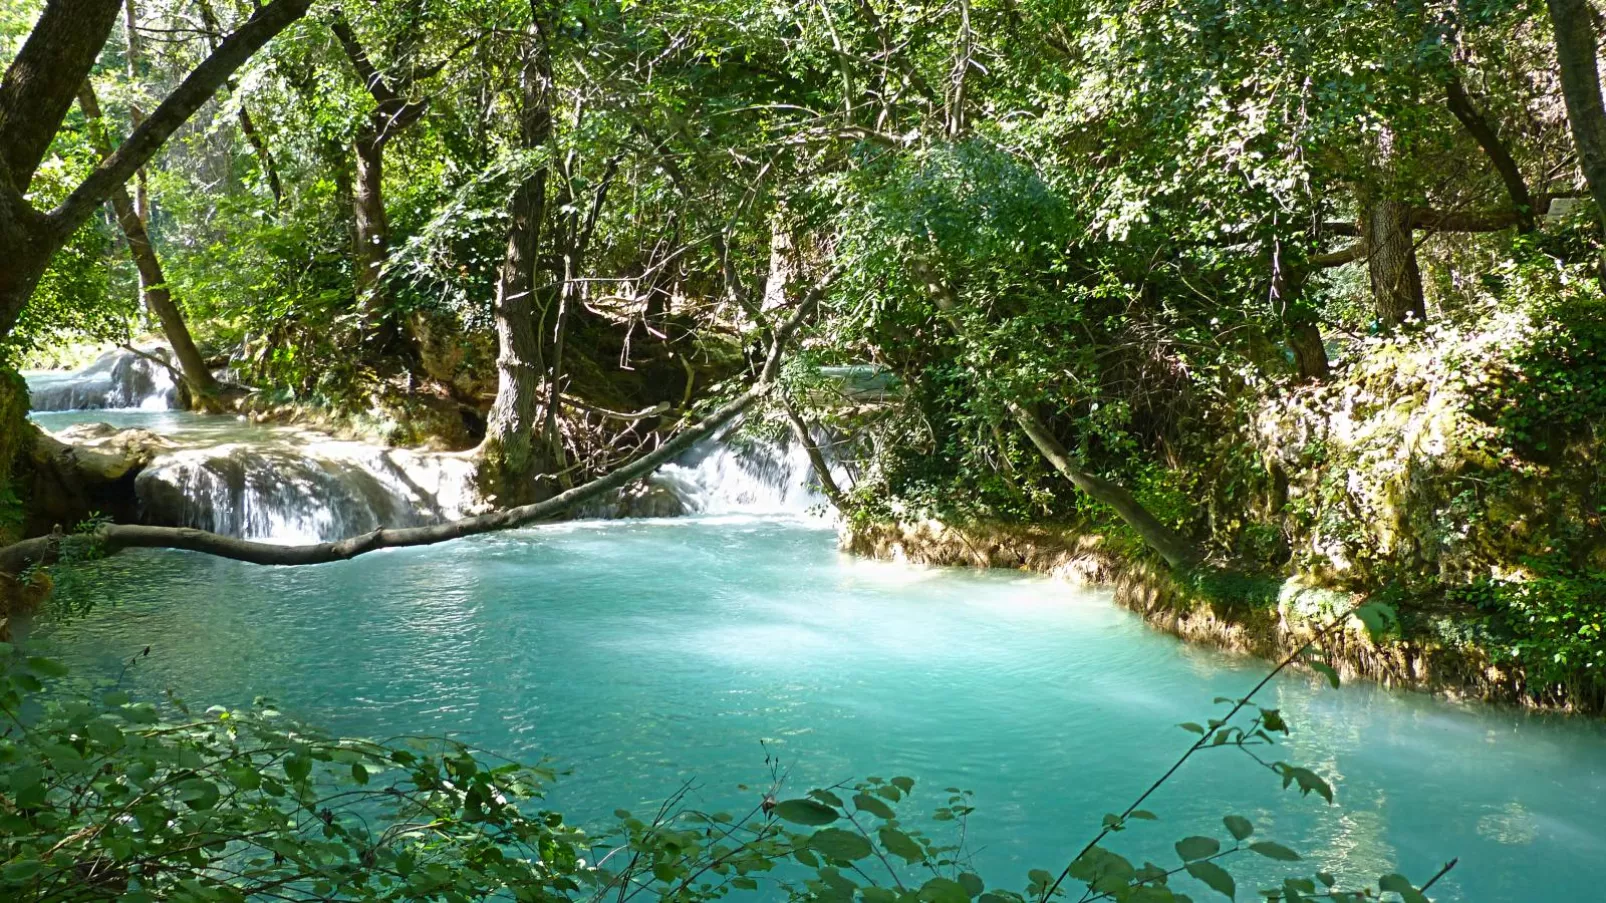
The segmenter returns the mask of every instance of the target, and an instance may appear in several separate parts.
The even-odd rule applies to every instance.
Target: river
[[[265,694],[291,715],[349,734],[446,733],[525,760],[548,757],[565,773],[548,799],[578,824],[596,823],[617,808],[642,809],[691,780],[697,806],[750,807],[769,778],[766,755],[780,760],[793,792],[867,775],[911,775],[919,782],[910,812],[939,805],[950,785],[974,791],[976,808],[964,835],[978,870],[991,884],[1021,889],[1028,868],[1056,868],[1096,831],[1103,813],[1122,810],[1192,742],[1177,723],[1210,718],[1213,697],[1243,694],[1268,666],[1178,642],[1113,605],[1106,593],[1015,573],[948,570],[856,559],[837,552],[833,532],[816,518],[773,512],[651,520],[576,521],[298,569],[271,569],[178,552],[129,552],[82,568],[73,591],[99,603],[87,616],[47,630],[41,639],[80,673],[110,677],[147,644],[152,653],[122,675],[122,686],[150,696],[169,689],[193,703],[239,705]],[[1261,860],[1239,873],[1243,895],[1284,875],[1321,869],[1360,883],[1397,869],[1420,882],[1453,857],[1461,862],[1434,890],[1436,899],[1488,903],[1597,899],[1606,881],[1606,727],[1599,721],[1444,701],[1357,683],[1340,689],[1294,674],[1271,684],[1262,703],[1280,708],[1294,729],[1279,757],[1313,768],[1334,785],[1336,805],[1298,796],[1240,754],[1218,750],[1199,755],[1145,805],[1161,817],[1118,836],[1116,851],[1173,864],[1172,841],[1193,833],[1221,835],[1220,816],[1235,812],[1308,857],[1296,872]]]

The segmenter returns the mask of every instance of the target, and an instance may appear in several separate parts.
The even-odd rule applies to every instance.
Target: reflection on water
[[[943,571],[850,559],[835,552],[830,531],[736,516],[710,521],[578,523],[403,550],[312,568],[266,569],[179,553],[128,553],[92,566],[82,589],[114,600],[52,640],[79,669],[114,675],[123,656],[150,643],[154,653],[127,678],[148,694],[169,687],[193,702],[238,704],[267,693],[291,713],[353,734],[450,733],[525,759],[552,755],[569,772],[550,800],[582,824],[660,798],[693,779],[697,805],[726,808],[753,801],[737,784],[764,784],[763,742],[785,762],[795,789],[870,775],[912,774],[922,782],[914,806],[929,811],[949,785],[975,790],[979,809],[967,831],[980,868],[994,885],[1021,887],[1028,867],[1052,867],[1164,770],[1191,738],[1174,725],[1210,716],[1212,697],[1246,692],[1264,666],[1181,645],[1110,605],[1104,594],[1014,575]],[[1201,754],[1149,803],[1163,820],[1121,834],[1118,850],[1172,863],[1171,842],[1190,833],[1220,833],[1220,816],[1235,811],[1309,856],[1309,865],[1359,880],[1396,868],[1421,880],[1453,856],[1462,864],[1434,889],[1446,899],[1496,903],[1594,899],[1606,876],[1606,734],[1598,722],[1454,705],[1359,684],[1336,690],[1293,676],[1267,688],[1296,730],[1280,754],[1332,779],[1339,806],[1281,791],[1277,779],[1230,750]],[[1243,895],[1288,873],[1259,860],[1239,876]]]

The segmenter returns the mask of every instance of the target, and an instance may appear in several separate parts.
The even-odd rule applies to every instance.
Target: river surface
[[[1056,868],[1096,830],[1103,813],[1122,810],[1192,741],[1176,724],[1210,717],[1213,697],[1245,693],[1267,666],[1179,643],[1114,606],[1104,593],[1013,573],[977,573],[853,559],[836,552],[833,534],[816,523],[772,517],[711,517],[648,521],[577,522],[366,556],[346,563],[277,570],[177,552],[129,552],[84,568],[77,592],[106,601],[44,639],[80,673],[117,675],[125,660],[149,644],[152,653],[122,676],[123,686],[151,695],[169,688],[192,703],[241,705],[264,693],[292,715],[349,734],[441,733],[524,759],[551,757],[565,774],[549,799],[578,824],[598,824],[618,807],[640,810],[693,780],[693,803],[709,809],[750,807],[769,778],[766,752],[789,768],[791,793],[866,775],[911,775],[920,782],[910,812],[940,806],[944,786],[974,790],[977,808],[965,835],[979,871],[993,885],[1022,888],[1028,868]],[[1234,812],[1251,818],[1263,834],[1306,852],[1309,864],[1361,882],[1396,868],[1420,882],[1454,856],[1461,862],[1433,891],[1438,899],[1498,903],[1598,899],[1606,880],[1606,734],[1600,722],[1443,702],[1357,683],[1338,690],[1292,675],[1264,691],[1294,727],[1281,757],[1313,768],[1334,784],[1337,806],[1298,796],[1243,756],[1223,750],[1199,755],[1146,805],[1162,818],[1119,835],[1115,850],[1173,864],[1172,841],[1195,832],[1222,836],[1220,816]],[[1239,875],[1242,899],[1284,872],[1261,860]]]

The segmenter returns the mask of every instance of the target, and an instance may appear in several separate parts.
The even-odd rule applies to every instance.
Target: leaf
[[[1158,816],[1151,811],[1138,809],[1140,810],[1133,810],[1128,816],[1129,819],[1137,819],[1154,821],[1158,821]]]
[[[906,793],[911,792],[914,786],[915,782],[912,778],[903,776],[892,777],[890,783]]]
[[[920,889],[916,898],[921,903],[969,903],[970,895],[960,883],[946,878],[939,877],[928,880]]]
[[[815,799],[828,806],[840,808],[844,805],[842,800],[832,792],[821,789],[815,789],[809,791],[807,795]]]
[[[831,859],[853,861],[865,858],[872,854],[873,848],[869,840],[857,833],[839,828],[825,828],[812,835],[808,842],[809,848]]]
[[[889,820],[896,817],[894,810],[879,798],[860,792],[853,797],[853,802],[858,810],[865,811],[880,818]]]
[[[979,896],[985,888],[985,883],[981,877],[973,873],[964,872],[959,875],[957,880],[968,896],[973,898]]]
[[[1293,850],[1280,844],[1268,840],[1251,844],[1248,848],[1260,855],[1278,861],[1298,861],[1302,858]]]
[[[1396,873],[1383,876],[1379,881],[1379,888],[1384,891],[1390,891],[1400,895],[1404,903],[1428,903],[1427,898],[1403,876]]]
[[[1206,732],[1204,727],[1194,722],[1186,722],[1178,725],[1180,727],[1190,732],[1202,735]]]
[[[52,659],[41,657],[29,657],[26,662],[29,669],[40,675],[48,677],[62,677],[68,673],[68,667]]]
[[[1318,673],[1326,677],[1332,688],[1338,689],[1341,683],[1339,674],[1334,668],[1324,662],[1312,661],[1309,666]]]
[[[1206,858],[1215,854],[1220,850],[1220,844],[1216,839],[1202,836],[1191,836],[1175,843],[1175,849],[1184,862],[1190,862]]]
[[[922,861],[925,857],[924,851],[914,839],[904,832],[890,826],[882,826],[878,832],[878,836],[882,846],[889,852],[911,863]]]
[[[369,780],[369,774],[366,767],[360,762],[353,762],[351,766],[351,775],[354,781],[360,785],[366,785]]]
[[[303,755],[296,754],[289,757],[285,760],[284,765],[286,776],[293,782],[300,782],[305,780],[310,774],[312,763],[311,759]]]
[[[795,799],[779,802],[772,810],[772,814],[781,819],[798,824],[813,826],[828,824],[838,819],[839,813],[834,809],[813,800],[805,799]]]
[[[1231,875],[1219,866],[1211,862],[1190,862],[1186,867],[1188,873],[1214,890],[1226,896],[1230,899],[1235,899],[1236,884]]]
[[[22,859],[6,865],[0,875],[6,882],[16,884],[26,882],[42,871],[43,863],[38,860],[30,859]]]
[[[1224,817],[1223,821],[1228,830],[1236,840],[1243,840],[1253,833],[1252,823],[1244,817],[1236,815],[1229,815]]]

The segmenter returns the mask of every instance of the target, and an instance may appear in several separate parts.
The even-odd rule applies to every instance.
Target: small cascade
[[[84,369],[68,373],[44,372],[27,374],[31,409],[36,412],[102,409],[136,409],[157,411],[170,410],[177,400],[177,390],[170,371],[160,364],[126,349],[115,349],[104,354]],[[145,353],[163,353],[162,349],[146,349]]]
[[[819,511],[829,503],[820,491],[805,447],[789,434],[780,442],[735,435],[739,424],[693,447],[679,460],[663,466],[649,481],[674,493],[688,513],[713,514],[738,513],[804,515]],[[847,476],[833,465],[833,474],[841,485]],[[824,437],[815,437],[822,448],[829,447]]]
[[[327,440],[308,447],[274,439],[271,431],[264,430],[266,441],[181,450],[159,456],[135,478],[135,492],[146,521],[189,526],[248,539],[289,544],[332,541],[387,527],[421,526],[464,516],[472,500],[470,463],[459,456],[384,449],[359,443]]]

